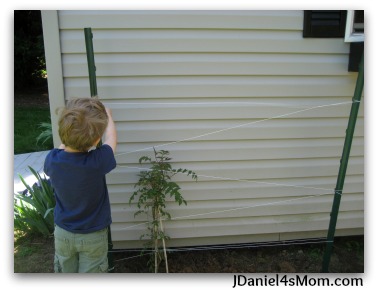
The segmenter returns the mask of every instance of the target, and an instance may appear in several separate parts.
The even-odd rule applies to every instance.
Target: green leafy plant
[[[139,164],[148,163],[152,166],[148,170],[139,172],[139,180],[135,185],[136,190],[129,199],[129,204],[138,197],[137,206],[139,210],[135,212],[134,216],[144,213],[149,217],[148,232],[142,235],[140,239],[148,239],[145,245],[145,249],[155,248],[149,261],[150,267],[154,265],[155,274],[162,259],[161,244],[163,244],[165,258],[166,270],[168,273],[168,267],[165,250],[165,241],[171,238],[164,232],[162,221],[172,217],[166,209],[166,202],[169,197],[173,198],[176,203],[180,205],[184,204],[187,205],[187,201],[183,197],[180,192],[181,189],[177,183],[171,180],[178,173],[189,175],[193,180],[197,181],[197,176],[193,171],[185,169],[173,169],[170,163],[169,152],[164,150],[158,151],[154,150],[154,161],[150,157],[144,156],[139,159]]]
[[[29,168],[30,170],[37,179],[38,182],[31,186],[27,184],[22,176],[19,176],[22,182],[25,186],[27,190],[26,193],[14,193],[14,229],[17,230],[30,233],[38,233],[47,236],[51,235],[54,230],[54,221],[53,210],[55,206],[55,199],[52,186],[46,178],[42,178],[40,174],[30,167]]]
[[[345,247],[348,252],[356,254],[357,258],[362,258],[363,260],[364,248],[363,244],[359,244],[361,243],[355,240],[351,240],[346,242]]]
[[[54,143],[53,142],[52,127],[51,122],[41,122],[39,125],[39,127],[42,131],[37,138],[37,144],[41,141],[43,146],[47,141],[49,145],[50,144]]]

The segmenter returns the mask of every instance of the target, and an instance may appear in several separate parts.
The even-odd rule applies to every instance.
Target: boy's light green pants
[[[54,233],[55,241],[55,248],[54,271],[58,273],[106,273],[108,270],[108,260],[107,256],[108,248],[108,241],[107,228],[92,233],[84,234],[71,233],[63,229],[56,225]]]

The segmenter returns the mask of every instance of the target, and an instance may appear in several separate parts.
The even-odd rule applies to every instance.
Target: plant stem
[[[155,206],[153,210],[154,215],[153,220],[154,224],[153,233],[154,231],[153,235],[155,242],[155,273],[159,272],[158,271],[158,257],[157,259],[158,253],[158,231],[156,222],[157,220],[157,209]]]
[[[167,255],[166,251],[165,240],[164,236],[163,236],[162,240],[164,253],[166,269],[166,273],[169,273],[168,268],[168,264]],[[163,224],[162,221],[161,216],[159,211],[159,220],[160,224],[161,232],[164,234]]]

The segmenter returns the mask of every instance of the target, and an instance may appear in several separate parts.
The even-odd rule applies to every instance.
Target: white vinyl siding
[[[83,27],[92,27],[99,98],[113,111],[119,138],[117,154],[129,152],[204,135],[198,138],[157,148],[171,151],[174,167],[188,168],[200,175],[197,184],[184,176],[175,176],[189,205],[179,207],[170,201],[167,208],[175,219],[163,223],[167,233],[172,239],[167,244],[174,246],[281,240],[295,238],[324,237],[327,231],[333,196],[350,108],[350,104],[326,107],[303,111],[305,108],[352,101],[357,74],[348,72],[349,45],[341,39],[306,39],[302,37],[303,11],[58,11],[60,44],[65,98],[89,96],[89,84]],[[107,177],[113,216],[112,232],[115,248],[131,248],[141,246],[139,238],[145,229],[143,216],[133,217],[137,205],[128,203],[139,170],[121,166],[140,167],[137,160],[143,155],[152,155],[152,149],[143,151],[117,156],[118,167]],[[337,226],[337,235],[363,234],[364,151],[363,102],[360,108]],[[260,121],[281,115],[284,117]]]

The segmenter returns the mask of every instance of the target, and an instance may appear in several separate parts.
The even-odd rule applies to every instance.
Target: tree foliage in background
[[[41,10],[15,10],[14,13],[14,85],[15,89],[46,86],[46,68],[44,48],[41,15]]]

